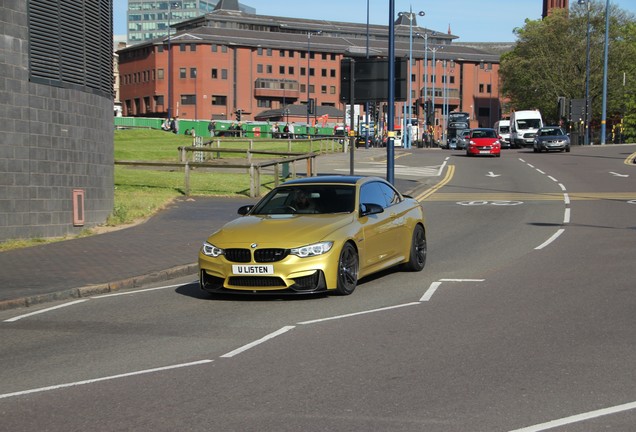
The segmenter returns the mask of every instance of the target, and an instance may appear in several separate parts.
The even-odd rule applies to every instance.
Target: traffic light
[[[242,113],[242,111],[243,110],[239,109],[235,111],[236,119],[237,121],[241,121]]]
[[[308,100],[308,104],[307,109],[309,114],[315,114],[315,110],[316,100],[315,98],[311,98]]]
[[[429,125],[434,125],[435,119],[435,115],[432,103],[432,101],[428,100],[425,103],[426,124]]]
[[[418,105],[417,103],[412,106],[412,112],[413,116],[418,117],[419,115],[419,103]]]

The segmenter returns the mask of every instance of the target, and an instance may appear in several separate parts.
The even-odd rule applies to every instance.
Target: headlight
[[[333,242],[321,242],[313,244],[291,249],[289,254],[295,255],[301,258],[321,255],[328,252],[333,246]]]
[[[221,249],[207,242],[204,242],[202,249],[202,253],[207,256],[216,257],[217,257],[224,254],[224,253],[223,249]]]

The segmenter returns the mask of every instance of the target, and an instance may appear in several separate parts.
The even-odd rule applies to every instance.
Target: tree
[[[558,122],[557,103],[558,97],[563,96],[569,99],[585,99],[587,35],[587,5],[576,3],[569,11],[559,10],[542,20],[526,20],[524,27],[515,30],[518,40],[512,51],[502,55],[500,67],[503,95],[509,98],[514,109],[539,109],[550,124]],[[636,124],[633,112],[636,100],[632,100],[636,92],[636,66],[633,60],[636,56],[636,21],[633,15],[614,7],[610,7],[610,19],[608,73],[608,123],[624,116]],[[591,103],[592,125],[600,125],[602,100],[605,23],[605,2],[590,1],[590,74],[589,87]]]

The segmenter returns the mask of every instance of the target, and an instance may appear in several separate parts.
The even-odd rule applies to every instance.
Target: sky
[[[418,26],[441,32],[447,32],[450,26],[451,33],[459,37],[458,42],[514,42],[516,38],[512,29],[524,26],[525,19],[537,20],[541,18],[543,0],[395,0],[395,12],[407,12],[411,9],[414,13],[425,12],[425,16],[417,16]],[[369,4],[369,20],[370,24],[389,25],[389,0],[241,0],[241,3],[255,8],[257,14],[333,21],[367,23],[367,1]],[[127,0],[113,0],[114,16],[114,35],[126,35],[126,18]],[[636,0],[611,0],[611,4],[636,14]],[[570,0],[570,4],[574,4],[577,0]]]

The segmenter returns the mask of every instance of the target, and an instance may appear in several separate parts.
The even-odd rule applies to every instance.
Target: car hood
[[[324,240],[335,240],[329,237],[333,232],[353,222],[355,217],[353,213],[343,213],[341,214],[315,215],[249,215],[238,218],[228,223],[208,238],[209,242],[220,248],[237,247],[257,243],[262,247],[289,248]]]

